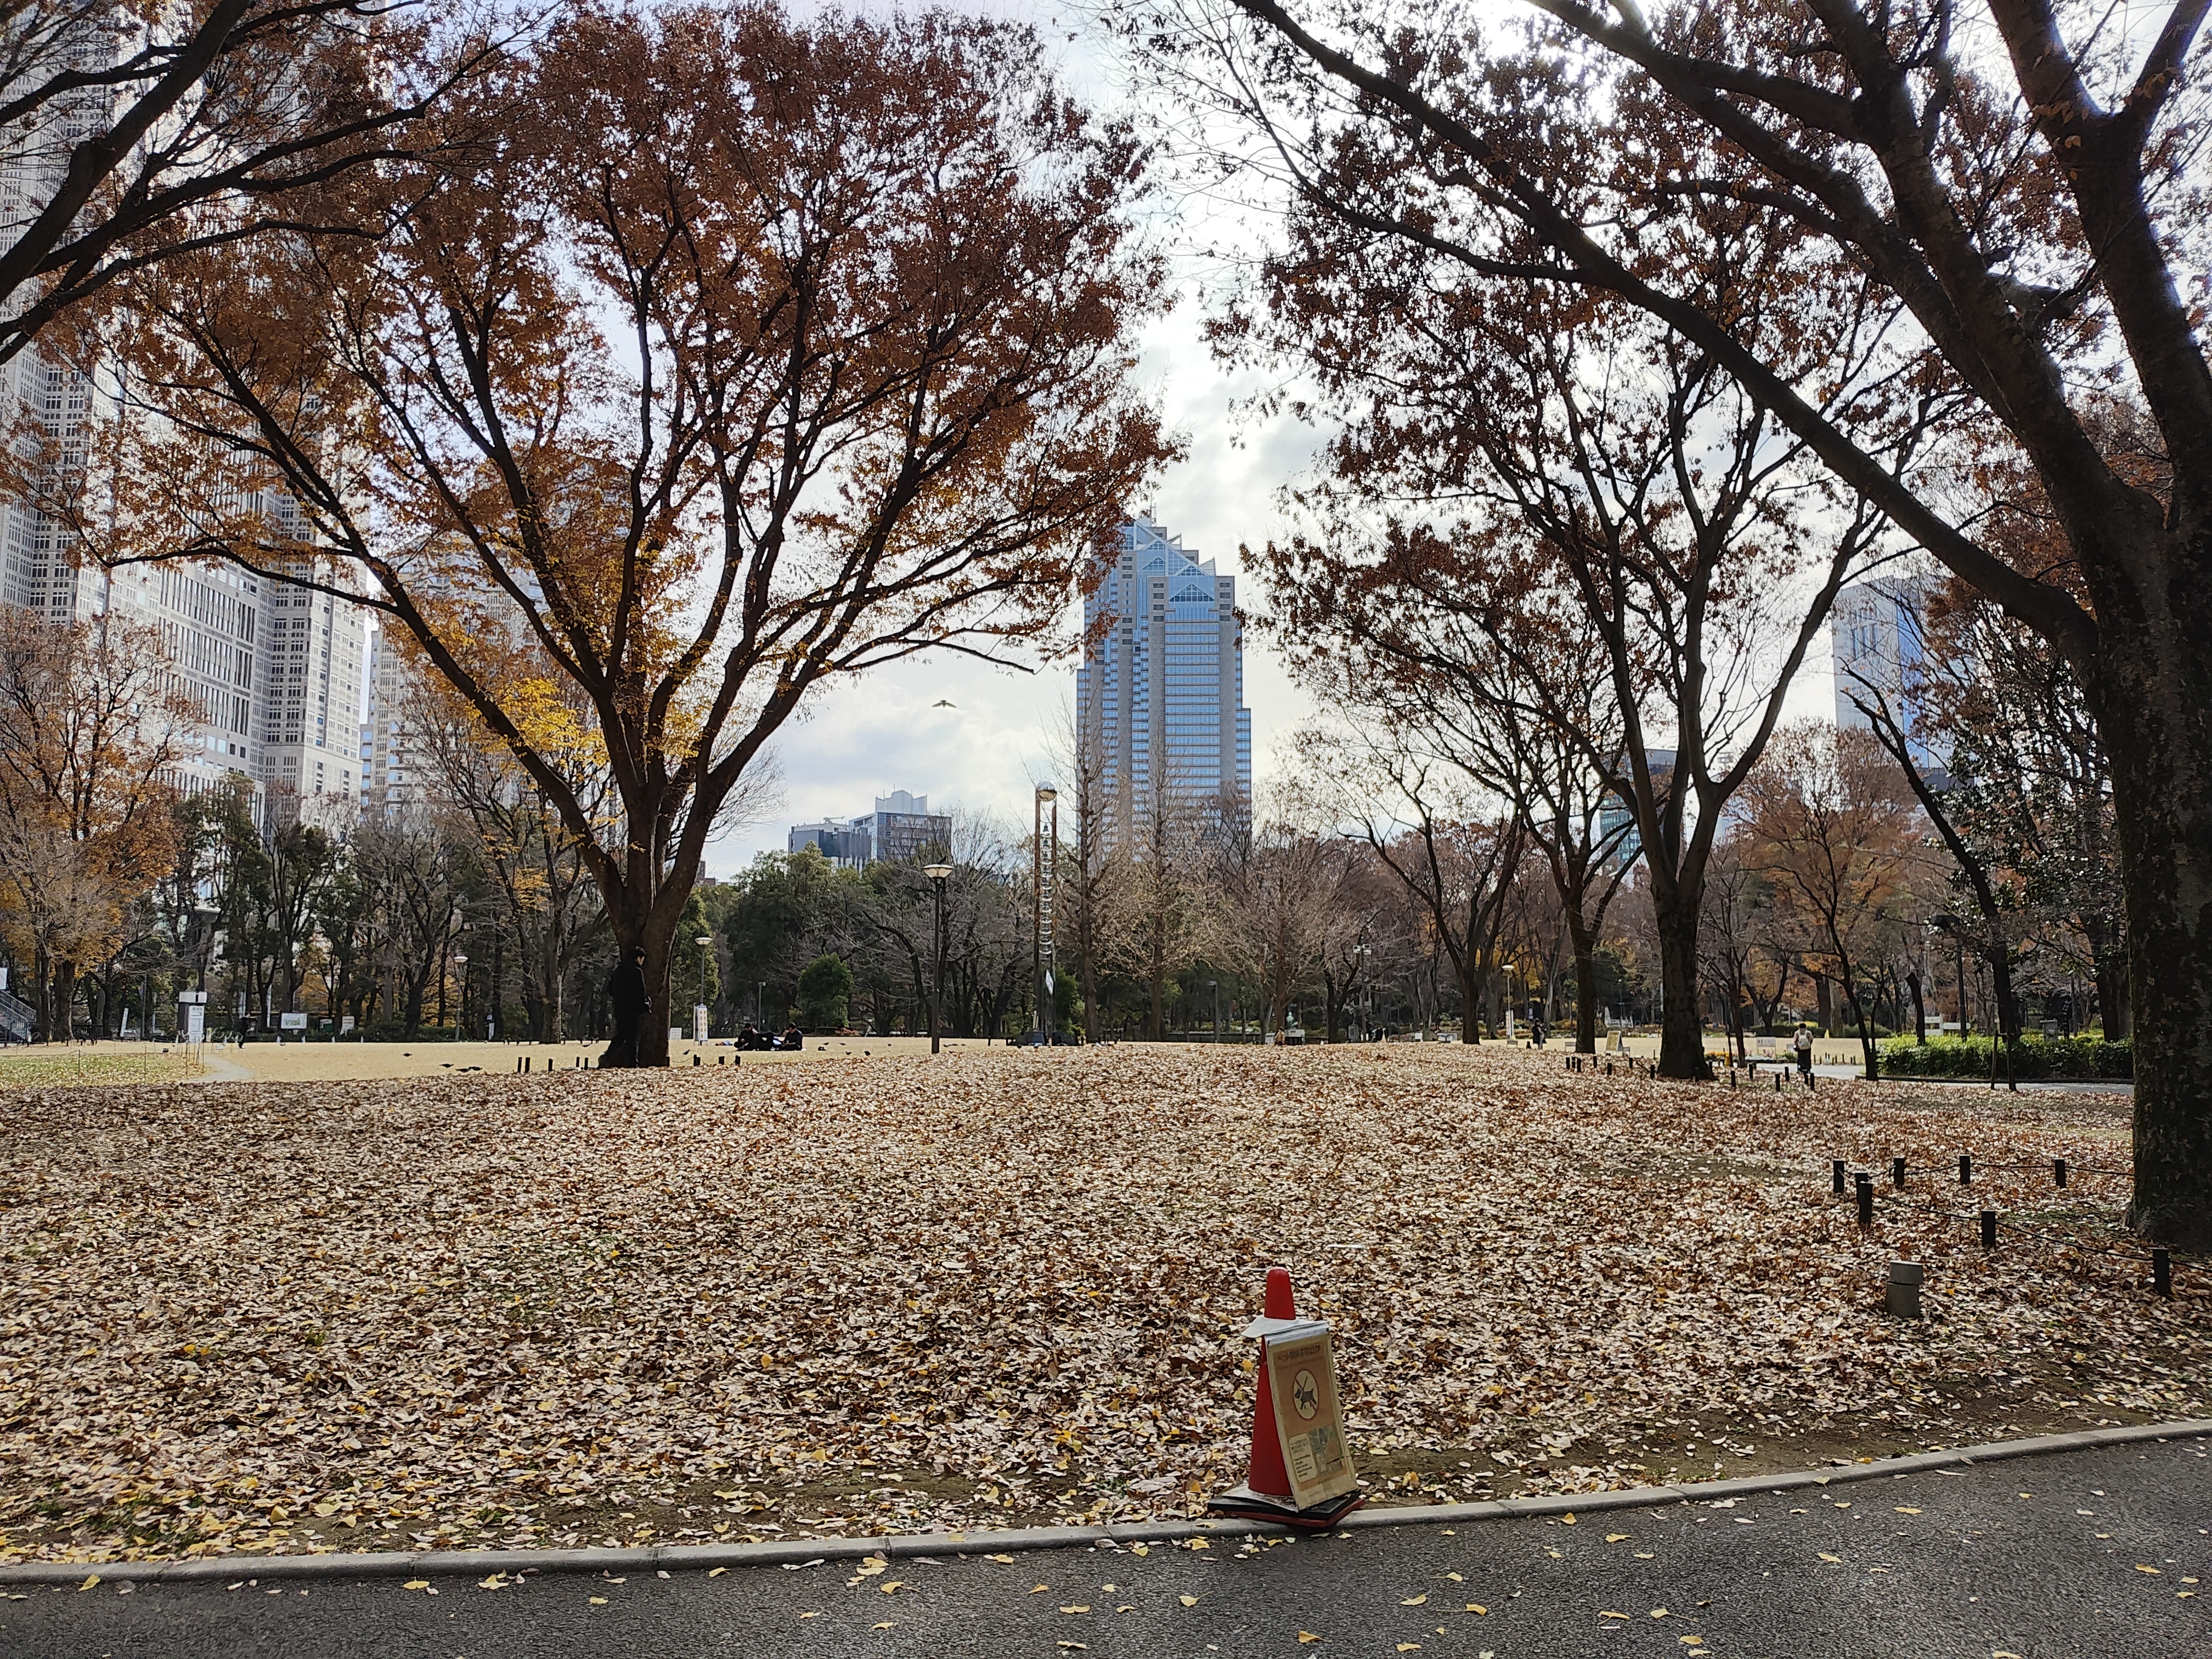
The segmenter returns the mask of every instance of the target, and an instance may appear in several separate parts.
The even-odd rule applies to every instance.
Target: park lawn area
[[[1378,1503],[1597,1489],[1810,1465],[2052,1429],[2212,1414],[2212,1265],[2179,1261],[2175,1300],[2151,1296],[2146,1261],[2118,1229],[2129,1142],[2122,1102],[1822,1080],[1816,1093],[1663,1084],[1492,1046],[1271,1049],[1133,1046],[842,1059],[785,1067],[11,1091],[0,1129],[0,1559],[100,1560],[250,1552],[773,1538],[1188,1514],[1242,1476],[1251,1413],[1249,1320],[1270,1263],[1293,1270],[1303,1310],[1335,1322],[1352,1446]],[[1958,1154],[2038,1168],[1914,1177],[1865,1237],[1829,1185],[1829,1158],[1954,1170]],[[1932,1320],[1907,1324],[1879,1310],[1888,1261],[1926,1263]],[[1972,1224],[1929,1212],[2004,1212],[2006,1241],[1985,1255]]]
[[[191,1079],[203,1075],[203,1062],[187,1048],[169,1049],[149,1045],[108,1044],[94,1047],[27,1046],[0,1049],[0,1097],[15,1090],[167,1083]]]

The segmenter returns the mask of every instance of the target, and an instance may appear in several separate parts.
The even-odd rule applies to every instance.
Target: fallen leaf
[[[1297,1639],[1300,1644],[1311,1644],[1320,1642],[1322,1638],[1315,1633],[1302,1630],[1297,1633]]]
[[[1419,1595],[1401,1601],[1401,1606],[1414,1607],[1423,1605],[1429,1598],[1425,1592]]]
[[[588,1598],[590,1606],[602,1606],[608,1605],[609,1598],[602,1596],[594,1596]],[[802,1614],[802,1617],[810,1616]]]
[[[1196,1606],[1199,1600],[1197,1596],[1187,1594],[1180,1595],[1178,1599],[1182,1606],[1188,1607]]]
[[[1906,1506],[1894,1506],[1896,1512],[1907,1515],[1920,1515],[1923,1511],[1920,1508]]]
[[[725,1566],[718,1566],[709,1570],[706,1576],[711,1579],[724,1575],[729,1569]]]
[[[413,1579],[404,1583],[401,1588],[409,1591],[422,1591],[430,1589],[429,1581],[420,1579]]]
[[[1629,1539],[1632,1535],[1625,1533],[1613,1533],[1606,1534],[1606,1541],[1610,1542],[1624,1541]]]
[[[1486,1607],[1481,1604],[1468,1602],[1465,1607],[1465,1611],[1479,1614],[1486,1614]]]
[[[1015,1558],[1010,1554],[998,1553],[986,1556],[985,1559],[1001,1564],[1012,1564]]]

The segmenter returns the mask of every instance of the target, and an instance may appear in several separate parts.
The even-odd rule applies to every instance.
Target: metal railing
[[[10,1042],[27,1042],[31,1039],[36,1019],[35,1012],[31,1007],[7,991],[0,990],[0,1031]]]

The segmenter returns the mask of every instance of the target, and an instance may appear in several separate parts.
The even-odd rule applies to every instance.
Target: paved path
[[[38,1589],[0,1603],[0,1651],[12,1659],[709,1659],[798,1655],[924,1659],[1200,1659],[1288,1655],[1420,1655],[1422,1659],[2206,1659],[2212,1640],[2212,1445],[2187,1441],[2133,1444],[1781,1494],[1547,1520],[1375,1528],[1313,1540],[1102,1548],[897,1560],[870,1575],[845,1562],[625,1578],[548,1575],[491,1591],[462,1577],[436,1581],[434,1595],[395,1581],[133,1586],[111,1577],[91,1590]]]

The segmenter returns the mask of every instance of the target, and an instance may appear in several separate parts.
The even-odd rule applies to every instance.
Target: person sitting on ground
[[[787,1051],[798,1051],[803,1049],[803,1034],[794,1024],[787,1027],[776,1046],[781,1049]]]

